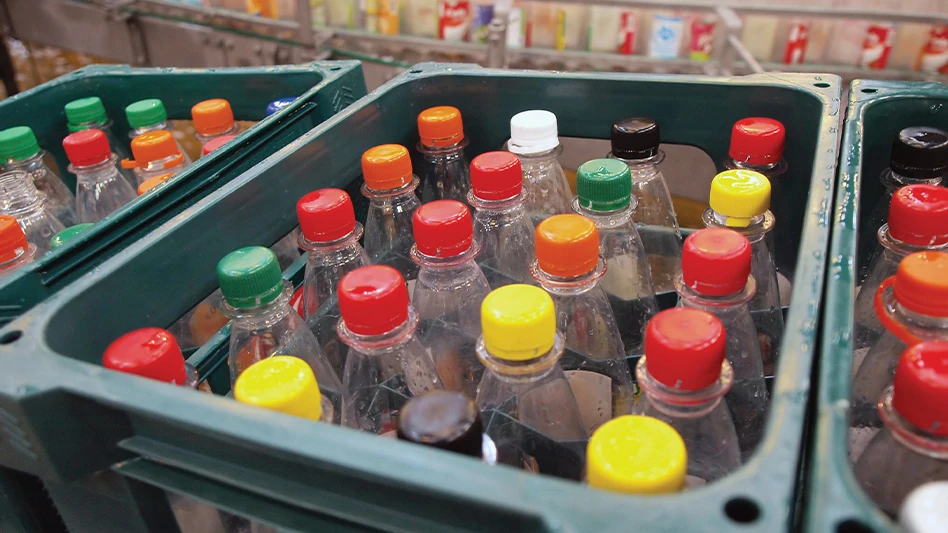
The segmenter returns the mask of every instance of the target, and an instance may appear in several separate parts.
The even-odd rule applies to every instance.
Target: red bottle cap
[[[948,189],[942,186],[921,184],[902,187],[894,194],[890,206],[888,225],[890,234],[893,238],[908,244],[919,246],[936,246],[948,243]]]
[[[341,238],[354,231],[356,223],[353,206],[351,200],[345,191],[333,188],[328,188],[314,191],[303,196],[297,204],[297,214],[302,232],[306,239],[313,242],[330,242]]]
[[[738,121],[733,125],[729,153],[732,159],[741,163],[758,166],[772,164],[778,162],[782,157],[785,141],[785,129],[782,123],[773,119],[761,117],[750,117]]]
[[[408,318],[409,301],[407,287],[401,274],[393,268],[385,265],[371,265],[354,270],[340,280],[338,288],[338,299],[341,317],[348,329],[354,333],[361,335],[380,335],[388,332],[405,322]]]
[[[87,129],[72,133],[65,138],[62,143],[67,156],[71,164],[77,167],[89,166],[103,162],[109,159],[111,155],[111,150],[106,135],[98,129]]]
[[[128,333],[113,341],[106,350],[103,357],[103,365],[107,368],[179,385],[184,384],[187,378],[185,362],[181,349],[171,333],[161,328],[143,328]]]
[[[892,404],[895,410],[907,421],[916,427],[936,436],[948,436],[948,341],[931,341],[918,344],[906,349],[901,356],[894,376]]]
[[[215,138],[209,141],[203,145],[202,150],[202,155],[206,156],[228,142],[234,139],[237,135],[224,135]]]
[[[474,196],[482,200],[493,201],[510,199],[520,194],[522,187],[522,170],[519,158],[510,152],[496,151],[482,154],[474,158],[471,163],[470,176]]]
[[[650,376],[666,386],[681,390],[691,391],[703,389],[715,383],[720,377],[726,351],[726,335],[724,327],[718,318],[705,311],[691,308],[674,308],[659,312],[647,324],[645,340],[645,355],[647,359],[647,371]]]
[[[700,294],[711,296],[725,296],[742,290],[746,285],[751,266],[751,247],[747,238],[734,230],[723,228],[705,228],[697,231],[687,237],[683,245],[681,265],[683,280],[686,285]]]
[[[933,251],[926,251],[911,254],[905,257],[899,264],[893,285],[894,297],[898,303],[910,311],[928,316],[939,317],[948,317],[948,253]]]
[[[24,232],[15,218],[7,215],[0,215],[0,262],[10,261],[18,256],[18,251],[27,249],[29,245]]]
[[[414,237],[418,249],[422,254],[433,257],[445,258],[454,257],[470,249],[473,241],[473,229],[471,216],[468,208],[463,204],[454,200],[437,200],[423,205],[414,212],[412,225]]]

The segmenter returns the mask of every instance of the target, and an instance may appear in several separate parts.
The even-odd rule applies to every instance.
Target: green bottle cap
[[[580,206],[595,211],[613,211],[627,207],[631,201],[632,181],[630,169],[626,163],[615,159],[608,159],[602,158],[589,161],[581,165],[577,171],[577,177],[576,188]]]
[[[252,246],[239,249],[228,254],[218,263],[217,272],[222,294],[229,305],[236,308],[244,308],[255,307],[269,303],[279,297],[284,288],[281,269],[274,253],[266,247]]]
[[[81,233],[92,226],[92,223],[84,223],[82,224],[78,224],[67,228],[59,232],[52,237],[50,245],[51,250],[54,250],[64,245],[76,237]]]
[[[65,112],[68,122],[67,126],[70,131],[74,132],[87,129],[89,124],[98,124],[106,122],[108,118],[105,108],[101,99],[93,96],[74,100],[65,105]]]
[[[150,126],[167,120],[167,114],[164,106],[161,100],[157,99],[148,99],[135,102],[126,107],[126,116],[129,123],[132,128],[138,128]]]
[[[9,160],[20,161],[31,157],[35,155],[40,151],[40,147],[36,138],[31,128],[26,126],[19,126],[0,131],[0,156],[4,161]]]

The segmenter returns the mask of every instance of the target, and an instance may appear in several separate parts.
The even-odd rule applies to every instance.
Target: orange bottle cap
[[[365,182],[370,189],[382,191],[397,189],[411,182],[413,178],[413,173],[411,161],[408,150],[403,146],[395,144],[387,144],[374,147],[365,152],[362,157],[362,169]]]
[[[894,283],[894,297],[899,304],[912,312],[935,317],[948,317],[948,253],[932,251],[909,254],[899,264]]]
[[[438,147],[451,146],[461,142],[464,138],[463,126],[461,114],[457,108],[449,106],[440,106],[426,109],[418,117],[417,122],[422,145]]]
[[[204,135],[211,135],[223,132],[232,128],[235,123],[233,112],[230,103],[224,99],[216,98],[200,102],[192,107],[192,119],[195,127],[198,133]]]
[[[540,223],[536,229],[536,254],[539,268],[549,275],[561,277],[573,277],[588,273],[595,269],[599,260],[599,237],[598,230],[593,222],[587,218],[576,214],[563,214],[550,217]]]
[[[145,168],[152,162],[174,157],[172,161],[165,162],[164,167],[169,168],[181,164],[183,157],[171,133],[164,130],[159,130],[141,134],[133,139],[131,143],[131,149],[135,160],[122,160],[122,168]]]
[[[24,232],[16,218],[5,215],[0,215],[0,262],[5,262],[16,258],[21,251],[25,251],[29,246]]]
[[[174,173],[169,173],[156,176],[146,180],[140,184],[137,191],[139,196],[143,195],[166,181],[174,175]]]

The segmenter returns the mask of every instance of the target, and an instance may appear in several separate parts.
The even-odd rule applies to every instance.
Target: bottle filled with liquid
[[[411,398],[406,403],[397,420],[397,439],[481,459],[488,464],[495,464],[497,459],[497,450],[492,440],[486,435],[480,414],[473,400],[459,392],[444,390],[433,390]]]

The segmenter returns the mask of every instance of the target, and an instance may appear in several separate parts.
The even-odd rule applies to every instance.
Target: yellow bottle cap
[[[726,223],[727,227],[745,227],[749,225],[752,218],[762,215],[769,209],[771,193],[771,186],[769,180],[758,171],[740,170],[727,170],[716,175],[711,184],[709,206],[716,212],[727,217]]]
[[[313,371],[305,361],[296,357],[284,355],[272,357],[256,362],[239,375],[234,386],[234,396],[240,402],[304,418],[318,421],[322,418],[321,394]]]
[[[506,285],[493,291],[484,300],[481,307],[481,316],[483,336],[487,351],[494,356],[509,361],[523,361],[537,357],[551,350],[554,344],[556,329],[556,319],[553,301],[545,291],[537,287],[522,284]]]
[[[590,486],[601,489],[630,494],[657,494],[678,492],[684,488],[687,469],[687,453],[683,439],[674,428],[662,421],[648,416],[627,415],[610,420],[598,428],[591,437],[587,449],[587,481]]]

